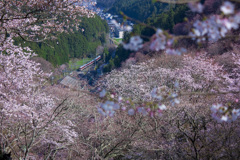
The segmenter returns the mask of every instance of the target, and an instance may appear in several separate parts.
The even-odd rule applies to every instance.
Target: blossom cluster
[[[188,5],[192,12],[195,12],[202,13],[204,9],[204,7],[201,3],[197,2],[192,2],[188,3]]]
[[[240,109],[236,109],[236,108],[231,109],[231,108],[227,106],[223,106],[222,104],[216,104],[212,105],[211,109],[212,113],[212,117],[218,121],[221,122],[228,122],[235,121],[240,115]],[[236,101],[238,101],[237,99]]]
[[[152,42],[150,46],[150,49],[153,50],[160,51],[158,50],[163,50],[167,47],[165,47],[166,43],[166,39],[165,35],[164,35],[162,30],[160,29],[158,29],[155,35],[155,38]]]
[[[112,117],[114,115],[115,111],[116,110],[120,109],[120,107],[118,103],[114,103],[114,101],[107,101],[104,103],[99,105],[101,106],[98,108],[99,113],[103,115],[103,116],[107,116],[108,115]]]
[[[170,55],[180,55],[186,52],[186,49],[183,48],[177,49],[170,48],[173,43],[174,42],[174,38],[171,38],[167,39],[166,34],[165,36],[163,30],[159,29],[157,29],[157,31],[152,37],[151,43],[150,46],[149,46],[152,51],[156,51],[165,50],[166,48],[166,53]],[[129,43],[125,44],[127,43],[122,42],[124,48],[127,50],[137,51],[143,47],[143,41],[140,36],[133,36],[132,38],[131,36]]]
[[[196,20],[198,21],[194,22],[192,32],[189,33],[189,36],[193,37],[194,40],[197,39],[197,42],[205,41],[207,39],[210,41],[215,42],[220,39],[224,37],[226,37],[226,33],[231,30],[234,29],[236,29],[235,30],[239,28],[240,20],[240,12],[236,13],[235,13],[234,9],[234,5],[230,2],[224,2],[220,9],[226,16],[214,15],[211,16],[207,19],[203,21]]]
[[[131,36],[129,43],[128,44],[122,43],[124,48],[127,49],[136,51],[140,49],[141,47],[142,49],[143,44],[142,46],[143,40],[139,37],[141,36],[133,36],[132,38]]]
[[[111,99],[104,102],[106,103],[100,103],[98,107],[98,111],[101,115],[105,117],[108,116],[112,117],[118,110],[127,111],[128,115],[132,116],[138,113],[145,116],[148,115],[152,117],[161,115],[163,111],[167,109],[166,104],[165,106],[162,102],[161,104],[162,97],[161,96],[157,94],[157,90],[158,89],[154,88],[151,93],[152,98],[158,100],[155,102],[150,103],[148,102],[143,102],[139,104],[136,103],[129,99],[125,99],[120,96],[116,99],[113,98],[117,97],[115,92],[115,94],[110,94],[108,95],[104,88],[100,93],[100,98]],[[169,96],[174,102],[178,101],[176,97],[176,94],[173,94]]]

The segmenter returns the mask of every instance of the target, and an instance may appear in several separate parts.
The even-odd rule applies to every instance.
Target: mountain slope
[[[70,58],[77,58],[90,57],[95,54],[97,47],[104,44],[106,40],[106,35],[109,29],[107,23],[98,16],[94,18],[90,18],[82,17],[82,21],[79,25],[79,31],[69,31],[69,33],[62,33],[57,36],[55,40],[48,40],[45,42],[36,43],[34,42],[24,42],[20,39],[16,39],[15,42],[16,44],[20,43],[24,46],[28,46],[37,54],[41,57],[50,62],[55,66],[63,64],[68,63]]]
[[[128,16],[134,19],[138,20],[143,21],[152,15],[161,13],[167,10],[169,5],[165,3],[161,3],[157,2],[156,3],[152,3],[152,0],[117,0],[119,1],[115,1],[115,2],[111,8],[107,11],[113,14],[115,14],[119,15],[121,11],[122,12]]]

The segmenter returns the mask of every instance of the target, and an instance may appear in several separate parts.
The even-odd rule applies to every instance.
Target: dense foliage
[[[146,20],[146,24],[150,26],[153,26],[157,28],[161,28],[165,30],[168,30],[171,34],[173,31],[173,27],[178,23],[179,23],[183,22],[185,17],[186,17],[186,11],[189,10],[187,6],[185,5],[174,5],[176,6],[171,6],[169,10],[160,14],[154,15],[150,17]],[[138,34],[142,34],[146,36],[151,36],[154,34],[148,31],[151,29],[149,27],[145,27],[141,28],[141,26],[139,25],[135,25],[135,29],[134,31]],[[140,33],[137,32],[141,31],[140,32]],[[140,29],[137,28],[139,28],[140,26]]]
[[[67,33],[63,33],[59,34],[55,40],[48,40],[44,42],[34,43],[36,42],[24,42],[22,46],[28,46],[37,54],[53,64],[54,65],[60,65],[64,63],[68,63],[70,58],[75,58],[92,57],[95,53],[97,47],[104,44],[106,40],[106,35],[108,31],[108,26],[106,21],[101,20],[101,18],[97,16],[93,18],[89,18],[85,17],[81,18],[82,22],[79,25],[79,29],[76,31]],[[23,42],[19,37],[16,41],[16,43]]]
[[[112,7],[112,6],[116,0],[97,0],[97,6],[99,7],[108,8]]]
[[[118,0],[120,1],[117,1],[113,4],[112,8],[110,8],[108,12],[111,12],[109,13],[120,15],[120,12],[122,12],[128,16],[137,20],[143,21],[152,15],[155,15],[163,12],[169,9],[168,6],[168,4],[164,3],[152,3],[152,0]]]

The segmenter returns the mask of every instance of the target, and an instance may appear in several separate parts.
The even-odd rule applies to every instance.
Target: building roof
[[[69,76],[67,76],[59,83],[70,88],[78,88],[79,86],[79,81]]]

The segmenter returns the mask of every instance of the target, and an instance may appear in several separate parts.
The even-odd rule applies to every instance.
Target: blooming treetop
[[[151,106],[147,106],[144,102],[156,101],[156,106],[158,106],[159,111],[167,109],[164,103],[167,103],[166,98],[170,100],[170,105],[178,104],[179,100],[177,99],[180,89],[185,91],[194,92],[201,90],[203,92],[211,91],[212,92],[222,92],[239,91],[239,85],[235,83],[236,78],[230,78],[232,74],[225,74],[222,67],[213,63],[211,59],[206,59],[205,56],[192,57],[184,55],[182,60],[178,59],[177,62],[181,64],[180,66],[175,65],[175,68],[166,68],[157,65],[157,60],[152,60],[131,66],[130,69],[127,68],[120,71],[114,69],[110,74],[105,77],[105,87],[109,90],[113,90],[113,92],[120,96],[120,99],[116,100],[116,103],[113,102],[114,98],[109,98],[112,100],[100,105],[99,112],[106,116],[107,115],[113,115],[116,111],[121,108],[124,110],[127,109],[123,106],[132,106],[138,112],[146,114],[143,110],[152,109]],[[105,90],[100,93],[100,97],[108,96]],[[128,113],[133,113],[132,107],[131,109]],[[121,97],[129,97],[123,100]],[[240,59],[238,56],[235,61]],[[139,102],[143,102],[143,104],[139,104]],[[120,103],[122,107],[119,106]],[[131,98],[132,104],[130,101]]]
[[[58,146],[62,145],[61,141],[65,141],[65,145],[69,144],[77,136],[74,130],[72,130],[68,123],[64,123],[55,120],[60,114],[61,116],[62,106],[57,104],[55,98],[44,93],[42,89],[49,74],[43,73],[38,64],[31,60],[30,61],[31,53],[30,48],[21,48],[17,46],[11,45],[13,40],[7,37],[6,41],[10,41],[7,47],[10,48],[5,50],[7,54],[0,54],[0,109],[1,107],[0,114],[5,119],[1,119],[1,130],[0,137],[9,145],[2,149],[11,148],[11,152],[14,153],[14,157],[18,157],[27,158],[29,150],[41,142],[42,145],[47,144],[52,144]],[[21,146],[26,145],[26,150],[20,150],[17,146]],[[18,144],[16,147],[15,142],[18,138]],[[55,132],[58,134],[51,135]]]

